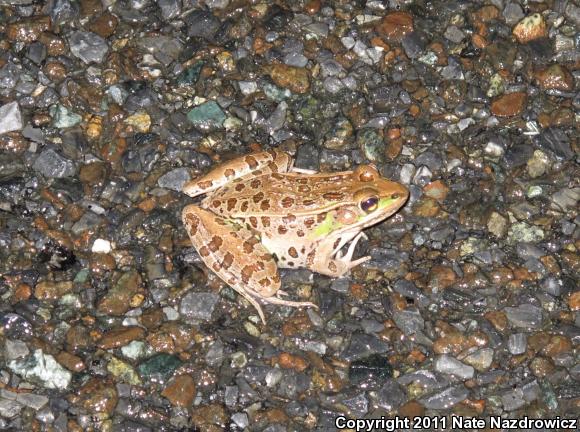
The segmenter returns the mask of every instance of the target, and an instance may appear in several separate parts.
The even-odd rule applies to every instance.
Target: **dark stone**
[[[349,377],[351,384],[356,385],[366,381],[383,381],[393,376],[393,369],[384,355],[379,354],[375,354],[362,359],[353,361],[349,368]]]

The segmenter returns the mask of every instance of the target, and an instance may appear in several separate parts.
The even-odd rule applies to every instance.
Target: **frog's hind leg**
[[[264,315],[258,303],[259,300],[277,304],[284,304],[294,306],[303,306],[297,302],[287,302],[274,296],[279,289],[281,284],[276,263],[272,255],[266,249],[252,230],[236,222],[225,219],[195,205],[189,205],[183,211],[182,218],[193,245],[196,249],[204,263],[224,281],[245,298],[256,308],[261,319],[265,322]]]
[[[234,180],[249,174],[262,175],[276,172],[283,173],[290,171],[293,165],[293,160],[291,156],[284,152],[277,150],[272,150],[254,153],[236,158],[226,162],[220,165],[205,175],[189,182],[183,188],[183,192],[192,197],[212,191]]]

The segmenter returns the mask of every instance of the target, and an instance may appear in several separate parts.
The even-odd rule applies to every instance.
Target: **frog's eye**
[[[361,209],[367,213],[370,213],[374,211],[378,208],[378,204],[379,200],[377,196],[372,196],[361,201],[360,205]]]
[[[398,193],[393,193],[390,198],[392,199],[396,199],[400,198],[400,194]]]

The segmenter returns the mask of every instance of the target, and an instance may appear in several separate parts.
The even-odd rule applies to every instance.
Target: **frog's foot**
[[[237,292],[253,306],[256,310],[261,320],[264,325],[266,324],[266,320],[261,306],[257,300],[244,290],[240,290],[236,289]]]
[[[352,257],[357,244],[360,239],[367,236],[361,231],[352,241],[348,248],[346,253],[344,255],[338,250],[334,258],[338,261],[342,262],[346,265],[348,265],[350,269],[372,258],[370,256],[366,256],[356,260],[352,261]]]
[[[339,243],[333,250],[328,258],[314,256],[313,264],[307,267],[314,271],[333,277],[341,277],[353,268],[371,259],[371,256],[366,256],[353,261],[352,259],[357,243],[364,235],[361,231],[352,240],[345,254],[343,254],[340,250],[348,241],[348,239],[342,239]]]

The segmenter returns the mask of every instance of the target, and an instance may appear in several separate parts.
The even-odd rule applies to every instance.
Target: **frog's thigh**
[[[204,263],[229,285],[247,298],[250,295],[257,298],[264,298],[273,296],[280,287],[280,279],[274,258],[263,246],[253,232],[241,225],[227,220],[208,211],[194,205],[189,205],[183,211],[183,221],[193,244]]]
[[[293,160],[290,155],[284,152],[276,150],[270,150],[251,154],[233,159],[220,165],[201,178],[195,179],[187,183],[183,188],[183,192],[192,197],[215,190],[219,187],[238,178],[254,173],[258,175],[268,174],[276,172],[287,172],[292,168]]]

